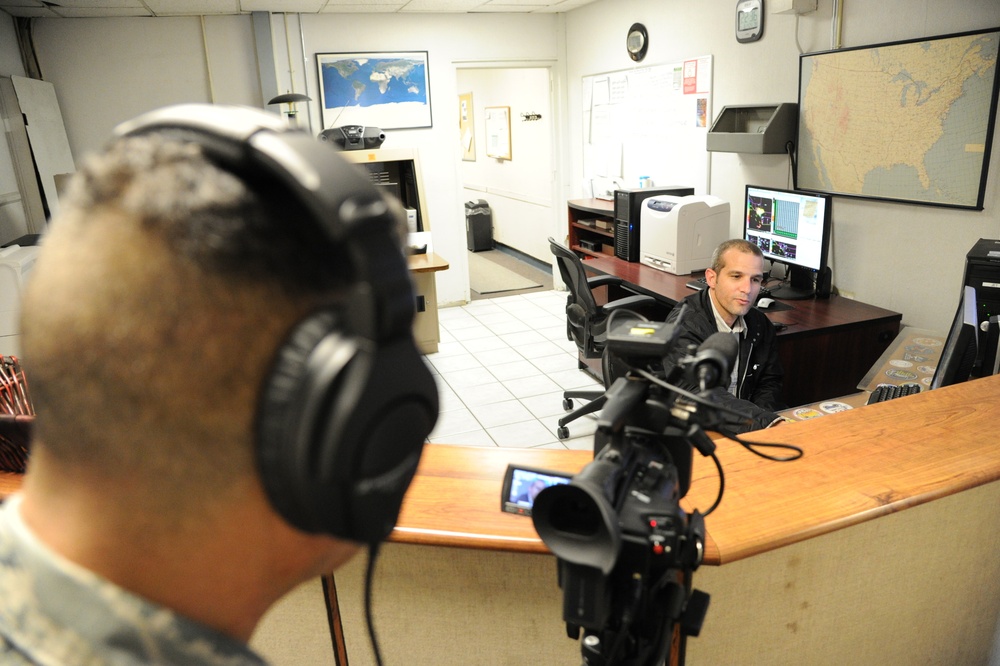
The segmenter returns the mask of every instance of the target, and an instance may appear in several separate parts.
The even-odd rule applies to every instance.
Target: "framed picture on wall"
[[[476,161],[475,143],[474,130],[475,132],[472,92],[459,94],[460,120],[460,134],[463,152],[463,161]]]
[[[428,52],[382,52],[316,53],[323,129],[352,125],[376,127],[384,130],[422,128],[432,127],[429,81]]]
[[[486,132],[486,152],[489,157],[508,160],[512,159],[510,128],[510,108],[506,106],[485,107],[486,118],[485,122]]]

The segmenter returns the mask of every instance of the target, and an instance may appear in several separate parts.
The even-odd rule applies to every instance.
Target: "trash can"
[[[486,200],[480,199],[479,200],[466,202],[465,207],[467,238],[467,246],[469,251],[476,252],[493,249],[492,228],[492,216],[490,206]]]

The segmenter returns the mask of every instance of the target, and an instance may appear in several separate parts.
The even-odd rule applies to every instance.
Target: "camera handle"
[[[607,400],[599,416],[597,423],[597,429],[610,434],[621,430],[636,408],[646,400],[649,388],[649,383],[641,381],[631,381],[625,377],[619,377],[606,391]]]

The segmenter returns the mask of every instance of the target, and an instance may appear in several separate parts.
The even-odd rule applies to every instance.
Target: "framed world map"
[[[428,55],[424,52],[321,53],[316,55],[320,93],[321,113],[324,129],[348,125],[376,127],[384,130],[431,127],[432,123],[429,83]]]
[[[982,210],[989,160],[997,111],[997,63],[1000,28],[914,40],[807,54],[800,56],[796,188],[841,195]]]

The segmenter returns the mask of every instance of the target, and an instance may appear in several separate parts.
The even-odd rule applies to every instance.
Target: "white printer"
[[[730,206],[728,202],[712,195],[693,195],[681,197],[668,195],[661,195],[645,199],[642,205],[640,224],[640,263],[677,275],[686,275],[709,267],[714,249],[721,243],[729,238]]]
[[[24,283],[35,263],[40,247],[12,245],[0,249],[0,355],[9,356],[9,355],[20,356],[20,315],[21,297]]]

